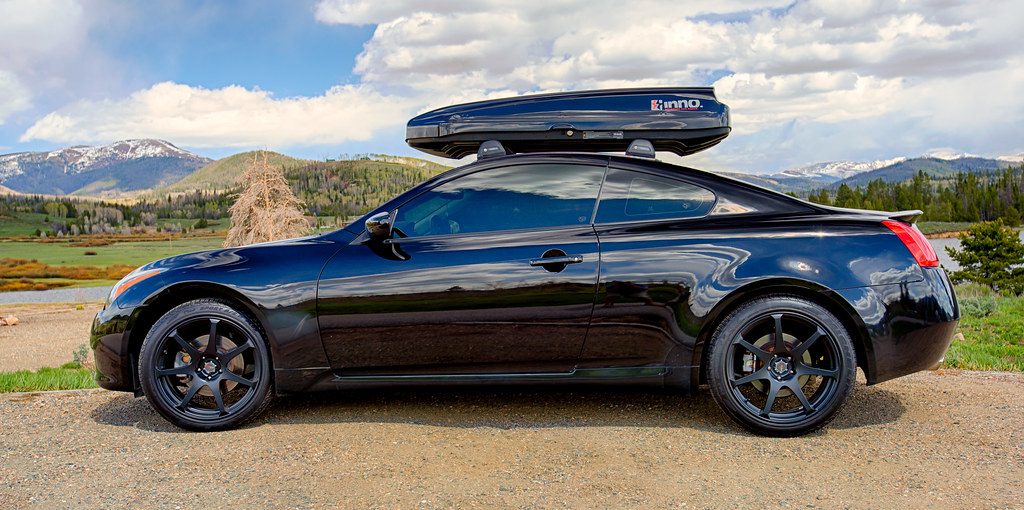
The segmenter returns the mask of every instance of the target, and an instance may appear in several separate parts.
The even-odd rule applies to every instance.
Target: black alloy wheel
[[[732,418],[750,430],[760,434],[776,436],[795,436],[818,429],[832,420],[852,390],[855,378],[856,358],[851,339],[843,325],[829,312],[819,305],[797,297],[778,295],[756,299],[741,306],[722,322],[711,341],[708,369],[708,379],[714,398]]]
[[[266,343],[258,323],[248,316],[224,302],[215,300],[196,300],[179,305],[157,320],[144,341],[140,355],[139,375],[146,397],[154,408],[173,423],[185,429],[201,431],[218,430],[234,427],[256,416],[268,406],[272,398],[271,365]]]

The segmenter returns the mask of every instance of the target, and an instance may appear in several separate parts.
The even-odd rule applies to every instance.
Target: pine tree
[[[946,246],[947,253],[960,264],[961,269],[952,273],[949,278],[957,283],[967,281],[983,284],[998,292],[1004,292],[1019,295],[1024,292],[1024,245],[1017,232],[997,221],[980,223],[973,226],[960,238],[962,249],[958,250]]]
[[[232,224],[225,241],[226,247],[276,240],[299,236],[308,231],[309,227],[301,211],[301,202],[295,197],[281,169],[270,165],[265,151],[257,151],[254,155],[251,163],[244,171],[241,178],[244,188],[229,210]]]

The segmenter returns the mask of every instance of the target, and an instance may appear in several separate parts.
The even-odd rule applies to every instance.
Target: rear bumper
[[[960,312],[951,283],[942,268],[922,268],[924,277],[921,281],[841,290],[837,291],[855,310],[861,319],[865,341],[863,346],[864,368],[869,384],[874,384],[934,367],[942,360],[952,340],[960,316]]]
[[[136,388],[134,368],[135,364],[130,351],[130,327],[138,309],[120,309],[115,306],[100,311],[94,319],[91,330],[90,341],[96,366],[96,379],[99,386],[109,390],[133,392]]]

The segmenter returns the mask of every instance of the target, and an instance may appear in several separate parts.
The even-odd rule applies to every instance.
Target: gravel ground
[[[89,287],[83,288],[55,289],[35,291],[0,292],[0,304],[37,303],[70,303],[93,302],[101,302],[105,300],[110,291],[111,287]]]
[[[652,390],[607,390],[565,391],[526,389],[403,390],[316,395],[282,401],[264,418],[242,430],[203,434],[180,432],[158,417],[143,400],[100,390],[0,396],[0,507],[321,508],[572,507],[741,508],[1021,508],[1024,491],[1024,374],[927,372],[872,387],[858,386],[849,404],[829,429],[801,438],[780,440],[752,436],[732,425],[704,390],[693,398]]]
[[[72,304],[26,304],[22,305],[0,305],[0,316],[14,315],[20,320],[16,326],[0,326],[0,371],[9,371],[27,369],[34,370],[44,366],[58,366],[72,360],[72,352],[81,345],[89,343],[89,333],[93,318],[102,307],[101,304],[76,305]],[[88,353],[91,360],[92,353],[90,349]],[[82,306],[83,310],[78,310],[77,306]]]

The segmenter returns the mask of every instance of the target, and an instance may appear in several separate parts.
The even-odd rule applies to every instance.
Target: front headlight
[[[124,277],[114,285],[108,295],[105,307],[110,305],[117,297],[129,288],[139,282],[148,278],[164,272],[166,268],[153,268],[155,269],[142,270],[136,269]]]

